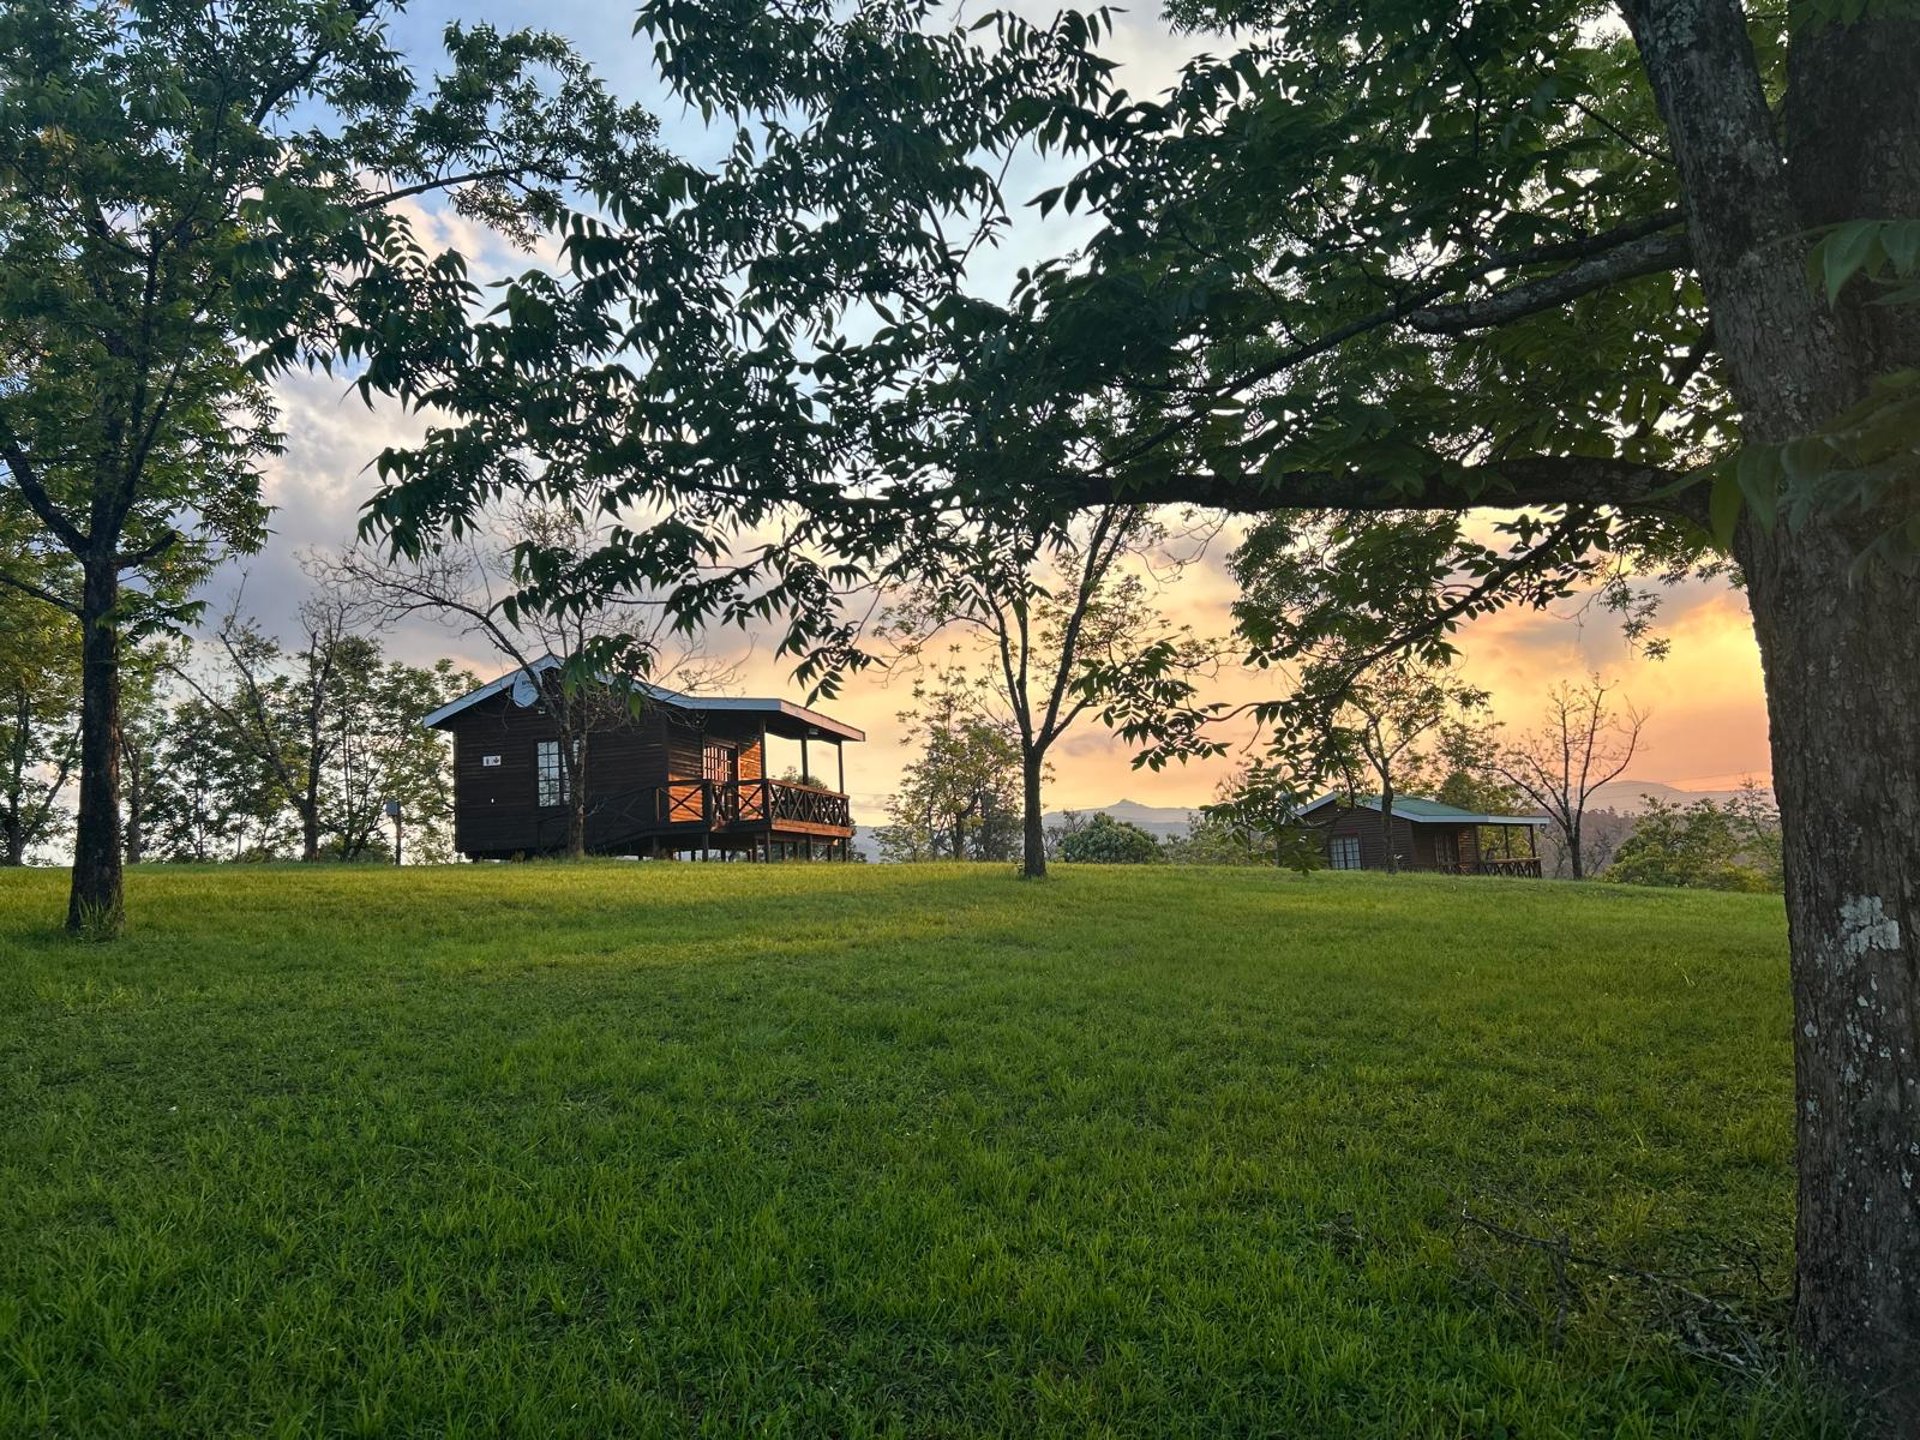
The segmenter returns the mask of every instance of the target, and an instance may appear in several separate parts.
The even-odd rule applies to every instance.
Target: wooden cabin
[[[638,708],[609,705],[607,719],[589,726],[586,733],[587,845],[592,853],[646,857],[692,854],[730,858],[849,858],[854,826],[845,789],[844,743],[866,738],[861,730],[781,698],[695,697],[642,683]],[[454,750],[454,844],[468,859],[509,859],[564,851],[569,824],[568,782],[554,700],[561,660],[548,655],[430,713],[421,723],[452,735]],[[783,741],[801,777],[832,776],[831,785],[772,778],[768,740]]]
[[[1401,870],[1464,874],[1510,875],[1540,878],[1541,867],[1537,849],[1537,830],[1548,823],[1543,817],[1482,815],[1431,800],[1396,796],[1390,817],[1382,816],[1379,796],[1335,794],[1323,797],[1300,811],[1300,821],[1323,834],[1327,864],[1334,869],[1385,870],[1390,844]]]

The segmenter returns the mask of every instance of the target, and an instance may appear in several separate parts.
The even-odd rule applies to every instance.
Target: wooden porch
[[[759,777],[733,780],[676,779],[597,799],[587,815],[592,849],[597,852],[655,857],[687,853],[753,860],[851,858],[852,820],[848,795],[821,787]],[[543,817],[542,830],[558,825],[557,841],[564,842],[564,817]]]

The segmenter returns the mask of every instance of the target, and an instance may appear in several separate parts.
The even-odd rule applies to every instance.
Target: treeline
[[[452,774],[444,738],[419,726],[422,715],[475,687],[475,678],[444,660],[426,669],[388,657],[377,635],[356,632],[348,607],[322,598],[302,607],[294,636],[276,639],[255,621],[234,614],[197,642],[177,637],[151,639],[134,652],[123,673],[119,743],[124,857],[128,863],[298,860],[391,864],[397,833],[387,806],[398,805],[406,860],[451,859]],[[56,633],[71,623],[50,607],[5,603],[0,649],[0,865],[63,861],[72,832],[71,792],[77,771],[79,680],[73,637]]]
[[[1706,797],[1683,806],[1648,798],[1638,815],[1592,805],[1602,786],[1615,782],[1637,754],[1644,719],[1597,678],[1584,685],[1559,684],[1549,691],[1540,725],[1516,735],[1482,719],[1484,697],[1442,674],[1406,668],[1352,685],[1303,741],[1312,766],[1279,767],[1271,756],[1236,769],[1220,783],[1212,803],[1191,813],[1186,834],[1162,838],[1110,815],[1067,812],[1045,831],[1046,858],[1078,863],[1151,863],[1318,868],[1324,861],[1322,832],[1298,822],[1303,797],[1315,792],[1431,799],[1480,815],[1541,817],[1537,851],[1544,876],[1674,887],[1777,892],[1783,884],[1780,820],[1770,795],[1753,783],[1723,803]],[[1011,863],[1022,852],[1022,747],[1016,725],[991,704],[992,684],[950,665],[917,690],[915,707],[901,714],[914,752],[876,837],[882,859],[899,862],[958,860]],[[1503,832],[1490,828],[1480,835],[1485,853],[1500,853]]]

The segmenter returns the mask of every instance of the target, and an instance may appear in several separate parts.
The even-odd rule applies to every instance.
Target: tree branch
[[[1064,502],[1086,507],[1113,503],[1180,504],[1244,513],[1260,513],[1288,509],[1342,509],[1362,511],[1497,509],[1576,505],[1660,511],[1698,522],[1704,518],[1704,504],[1696,475],[1614,458],[1574,456],[1518,456],[1490,460],[1468,467],[1436,468],[1417,488],[1356,473],[1297,471],[1274,477],[1231,477],[1187,472],[1129,485],[1104,475],[1073,476],[1058,496]]]
[[[33,597],[78,618],[81,614],[80,606],[75,603],[62,599],[49,591],[0,571],[0,585],[4,585]]]
[[[10,432],[0,425],[0,453],[27,503],[37,517],[75,555],[83,554],[90,546],[90,538],[76,527],[51,499],[35,471],[31,459]]]
[[[477,171],[426,181],[392,190],[381,192],[351,206],[355,214],[373,210],[403,199],[463,184],[489,180],[513,180],[525,172],[524,167],[499,167],[489,170]]]
[[[1666,233],[1635,240],[1574,264],[1554,274],[1521,283],[1478,300],[1416,311],[1406,317],[1406,324],[1422,333],[1455,336],[1500,325],[1561,305],[1624,280],[1672,270],[1688,262],[1692,250],[1684,234]]]

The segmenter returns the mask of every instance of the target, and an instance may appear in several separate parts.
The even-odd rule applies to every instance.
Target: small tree
[[[1194,863],[1260,863],[1307,873],[1322,864],[1321,837],[1298,820],[1302,809],[1311,798],[1297,773],[1267,764],[1254,764],[1238,768],[1217,786],[1215,802],[1202,810],[1185,844],[1173,847],[1180,858],[1191,858]],[[1249,858],[1241,862],[1231,858],[1239,850]]]
[[[1549,693],[1543,725],[1495,751],[1489,765],[1493,773],[1517,788],[1545,814],[1559,833],[1574,880],[1587,877],[1593,858],[1584,843],[1584,821],[1590,798],[1599,788],[1623,774],[1637,751],[1646,716],[1627,703],[1611,700],[1614,688],[1595,675],[1583,687],[1561,682]]]
[[[1012,856],[1021,804],[1019,742],[1008,726],[987,714],[978,683],[951,669],[916,690],[917,706],[899,717],[910,726],[908,743],[918,745],[918,755],[903,769],[901,789],[888,800],[889,825],[881,834],[882,853],[892,860],[952,859],[1005,860]]]
[[[1724,805],[1704,798],[1683,807],[1651,799],[1631,836],[1622,843],[1607,874],[1608,880],[1645,885],[1747,891],[1778,890],[1782,885],[1778,818],[1765,796],[1752,786]]]
[[[344,607],[324,594],[309,599],[300,609],[301,642],[290,652],[237,612],[237,600],[213,638],[219,658],[215,674],[203,680],[189,664],[175,664],[173,672],[223,724],[234,747],[254,762],[296,814],[301,837],[300,860],[310,863],[321,858],[325,779],[352,730],[356,693],[379,662],[377,647],[363,637],[349,633]]]
[[[68,819],[60,801],[72,775],[77,753],[77,652],[71,619],[18,589],[0,588],[0,866],[22,866],[36,849],[58,837]],[[4,557],[12,560],[23,570],[28,564],[24,557]]]
[[[966,540],[973,563],[947,566],[905,590],[888,613],[886,626],[905,660],[917,659],[934,637],[951,628],[968,629],[983,642],[994,681],[994,702],[1020,753],[1023,874],[1035,878],[1045,875],[1047,852],[1042,789],[1052,748],[1120,678],[1140,670],[1192,672],[1211,663],[1211,652],[1187,629],[1162,617],[1148,579],[1126,562],[1140,561],[1163,546],[1167,536],[1143,507],[1109,506],[1036,544],[1002,530],[987,531]]]
[[[1102,813],[1094,813],[1086,824],[1062,839],[1059,848],[1060,859],[1070,863],[1129,864],[1158,863],[1167,857],[1154,836],[1137,826]]]
[[[250,738],[236,725],[233,712],[190,693],[161,705],[147,738],[151,762],[142,785],[139,827],[142,857],[184,862],[214,862],[297,854],[301,834],[287,803],[284,786],[262,761]]]

